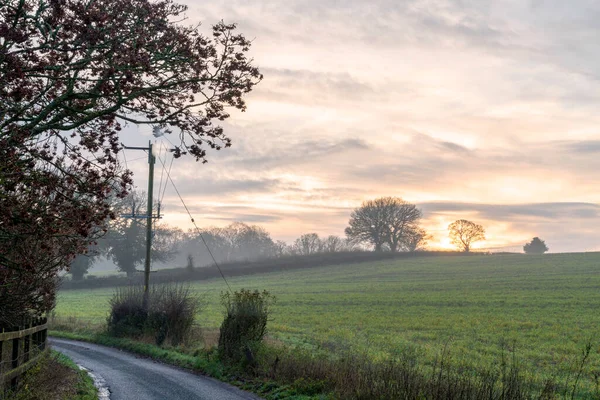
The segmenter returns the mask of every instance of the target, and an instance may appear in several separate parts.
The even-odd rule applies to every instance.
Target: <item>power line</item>
[[[164,172],[164,164],[161,159],[161,154],[164,148],[164,144],[162,141],[160,144],[158,155],[157,157],[163,166],[161,173],[158,189],[158,195],[159,193],[158,199],[158,203],[159,209],[160,211],[160,202],[161,204],[160,198],[160,194],[162,189],[162,185]],[[165,158],[166,156],[166,149],[165,151]],[[165,187],[167,183],[165,180]]]
[[[159,184],[159,188],[158,195],[159,203],[162,203],[166,190],[168,183],[167,179],[166,181],[165,179],[165,184],[162,188],[162,194],[161,191],[161,187]],[[163,168],[161,174],[161,183],[162,181],[162,177],[165,170],[165,164],[167,157],[168,151],[167,153],[166,147],[164,142],[161,142],[161,143],[165,149],[165,153],[164,160],[165,162],[159,159],[159,160],[163,166]],[[174,157],[172,157],[171,160],[167,174],[169,174],[173,165]],[[168,140],[167,138],[163,136],[164,138]],[[169,143],[171,143],[170,140]]]
[[[127,161],[125,149],[124,148],[122,152],[125,164],[126,170],[129,170]]]
[[[140,157],[130,160],[128,161],[130,162],[138,161],[140,160],[149,158],[146,156],[142,156],[144,157]]]
[[[194,219],[189,209],[185,203],[180,193],[170,175],[170,167],[168,172],[167,170],[167,178],[171,183],[190,218],[198,234],[201,238],[206,247],[208,252],[211,257],[221,276],[227,286],[230,293],[234,293],[233,292],[218,263],[215,258],[199,228],[196,224]],[[159,157],[159,161],[163,164],[163,169],[165,166]]]
[[[163,199],[166,191],[167,183],[165,180],[165,185],[163,189],[162,195],[161,196],[159,192],[159,198],[162,203],[162,201]],[[169,176],[171,169],[171,168],[173,164],[174,158],[171,158],[171,160],[168,171],[167,170],[167,175]],[[164,163],[163,166],[164,167]],[[162,169],[164,170],[164,168]]]

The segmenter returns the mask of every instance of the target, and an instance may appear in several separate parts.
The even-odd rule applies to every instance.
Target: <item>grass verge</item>
[[[52,351],[39,362],[39,363],[27,372],[21,381],[16,392],[9,394],[9,398],[16,400],[98,400],[97,390],[91,377],[84,371],[80,369],[73,361],[63,354]]]

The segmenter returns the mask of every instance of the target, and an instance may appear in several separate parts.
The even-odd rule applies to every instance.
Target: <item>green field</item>
[[[585,386],[592,385],[592,373],[600,371],[600,253],[534,256],[516,255],[426,257],[360,264],[331,266],[304,270],[232,278],[228,281],[233,288],[267,289],[277,297],[270,329],[270,335],[290,344],[325,349],[335,352],[350,348],[380,358],[408,349],[416,352],[425,360],[432,361],[449,342],[450,353],[456,362],[474,366],[491,364],[500,357],[502,347],[515,348],[517,356],[529,372],[540,378],[555,376],[562,380],[579,356],[585,344],[591,339],[594,345],[590,364],[585,376]],[[96,321],[104,321],[108,311],[107,301],[114,290],[108,289],[63,291],[59,295],[57,315],[79,317]],[[226,288],[222,280],[192,283],[194,288],[205,297],[207,307],[197,318],[200,325],[207,328],[218,328],[222,317],[218,294]]]

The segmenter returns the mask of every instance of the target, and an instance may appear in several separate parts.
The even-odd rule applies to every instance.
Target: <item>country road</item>
[[[53,349],[63,353],[88,370],[98,379],[105,382],[108,388],[110,400],[185,400],[189,399],[212,400],[256,400],[261,399],[255,395],[244,392],[234,387],[207,377],[196,375],[178,368],[170,366],[115,349],[98,345],[75,341],[51,338],[50,343]]]

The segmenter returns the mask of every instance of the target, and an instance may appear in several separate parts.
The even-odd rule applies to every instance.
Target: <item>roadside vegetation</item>
[[[282,392],[316,396],[329,393],[335,398],[420,398],[414,393],[421,393],[424,398],[599,398],[600,349],[595,333],[599,322],[596,310],[600,300],[599,254],[578,254],[538,256],[522,255],[415,258],[323,267],[297,271],[281,272],[229,280],[233,290],[238,291],[243,287],[264,288],[278,300],[270,310],[266,340],[252,352],[252,358],[238,363],[224,363],[218,352],[219,328],[223,322],[224,310],[220,296],[226,290],[221,280],[192,284],[192,292],[202,294],[204,306],[191,331],[192,340],[178,346],[167,344],[159,348],[150,343],[128,342],[127,347],[159,359],[196,369],[272,398],[284,398]],[[118,339],[96,334],[105,328],[109,300],[115,290],[61,291],[53,329],[109,344]],[[397,391],[401,388],[413,390],[412,395]],[[386,397],[380,390],[392,391],[393,397]]]
[[[92,379],[86,372],[82,370],[70,359],[66,356],[57,352],[51,351],[48,355],[44,356],[36,366],[28,371],[21,379],[18,390],[14,393],[10,393],[8,398],[15,400],[95,400],[98,398],[96,389]]]

